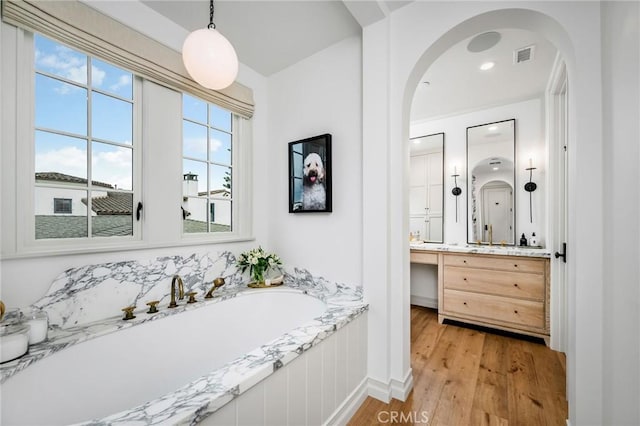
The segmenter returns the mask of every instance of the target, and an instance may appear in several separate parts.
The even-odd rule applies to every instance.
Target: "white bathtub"
[[[149,322],[87,341],[70,347],[36,362],[8,379],[1,387],[2,425],[52,425],[76,423],[104,417],[139,405],[172,392],[194,380],[215,371],[225,364],[307,322],[320,316],[328,307],[319,299],[296,292],[268,290],[241,294],[231,299]]]

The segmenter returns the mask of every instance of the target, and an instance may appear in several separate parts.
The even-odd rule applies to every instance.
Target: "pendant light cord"
[[[216,29],[216,26],[214,22],[213,23],[214,11],[214,4],[213,0],[210,0],[210,22],[208,26],[208,29]]]

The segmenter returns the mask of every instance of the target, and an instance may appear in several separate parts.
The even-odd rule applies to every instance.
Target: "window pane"
[[[302,199],[303,185],[303,181],[302,179],[294,178],[293,185],[294,183],[293,208],[294,210],[298,210],[298,209],[302,208]]]
[[[207,159],[207,127],[202,125],[195,124],[187,121],[183,121],[183,156],[188,157],[205,160]]]
[[[36,99],[35,112],[35,123],[37,127],[42,127],[83,135],[87,135],[87,90],[71,84],[65,83],[59,80],[36,74],[35,95]]]
[[[128,236],[133,234],[133,195],[129,193],[125,193],[117,191],[92,191],[92,237]]]
[[[207,205],[208,203],[206,198],[185,197],[183,200],[183,233],[204,233],[208,232],[207,225]]]
[[[86,85],[87,81],[87,56],[58,43],[36,34],[35,37],[35,65],[36,69],[63,77],[81,84]]]
[[[128,102],[94,92],[92,92],[92,137],[120,143],[128,144],[132,144],[132,111],[133,105]]]
[[[60,238],[76,238],[87,237],[87,191],[67,189],[36,187],[34,204],[35,208],[35,239]],[[70,213],[55,213],[56,203],[56,199],[63,199],[70,200]]]
[[[188,160],[183,160],[183,197],[192,196],[206,196],[207,190],[207,164],[203,162]]]
[[[215,165],[210,165],[210,186],[211,196],[218,198],[230,198],[232,186],[231,178],[232,176],[230,167],[227,167]]]
[[[56,183],[73,184],[80,184],[86,187],[87,169],[87,141],[83,139],[64,136],[44,131],[35,131],[35,162],[36,180],[52,180]]]
[[[293,176],[297,178],[302,178],[303,174],[303,155],[296,152],[293,152]]]
[[[231,151],[231,134],[226,133],[211,129],[210,134],[210,161],[225,164],[231,165],[232,152]]]
[[[207,122],[207,104],[203,101],[189,95],[183,94],[183,117],[191,120],[206,124]]]
[[[231,217],[232,219],[231,210],[232,202],[229,200],[211,200],[209,205],[210,215],[210,232],[230,232],[232,229]]]
[[[95,185],[107,184],[111,188],[117,189],[132,190],[132,175],[133,171],[132,160],[132,149],[98,142],[92,142],[92,183]]]
[[[210,114],[209,125],[228,132],[231,132],[232,113],[228,111],[214,105],[210,104],[209,108]]]
[[[91,59],[92,65],[91,73],[92,83],[91,85],[104,91],[110,92],[126,99],[132,99],[133,87],[132,83],[133,77],[131,73],[97,59]]]

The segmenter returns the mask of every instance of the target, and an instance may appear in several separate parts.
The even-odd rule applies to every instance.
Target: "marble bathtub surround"
[[[218,303],[250,292],[271,291],[296,291],[318,298],[327,304],[327,310],[319,317],[248,353],[243,356],[171,393],[130,410],[86,423],[94,425],[155,424],[192,424],[214,412],[219,408],[338,330],[368,309],[368,305],[363,302],[362,287],[345,285],[313,276],[307,270],[295,268],[285,273],[283,286],[269,289],[247,289],[246,281],[235,269],[235,259],[231,253],[225,252],[217,256],[209,254],[184,257],[164,257],[148,263],[124,262],[88,266],[67,271],[58,277],[45,297],[34,304],[48,313],[51,325],[47,340],[32,346],[23,357],[0,366],[0,383],[37,361],[71,346],[93,338],[147,322]],[[189,304],[183,303],[174,309],[166,309],[171,276],[177,273],[183,277],[185,289],[196,289],[204,294],[203,288],[209,287],[216,276],[225,276],[226,286],[215,291],[216,297],[209,299],[198,299],[197,303]],[[136,304],[135,319],[123,321],[120,309],[128,304]],[[163,300],[157,313],[147,314],[146,300]],[[84,310],[91,310],[101,303],[110,304],[109,308],[94,311],[93,316],[85,314]],[[164,294],[152,289],[154,283],[163,288]],[[89,321],[97,316],[96,312],[106,316]],[[117,297],[107,297],[110,290]]]

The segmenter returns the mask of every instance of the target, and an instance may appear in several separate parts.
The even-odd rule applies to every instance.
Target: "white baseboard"
[[[399,381],[394,379],[391,380],[391,395],[392,397],[401,401],[406,401],[407,398],[412,389],[413,385],[413,379],[412,370],[410,367],[403,380]]]
[[[325,423],[325,425],[345,425],[357,411],[368,395],[367,391],[368,387],[368,379],[365,377],[362,381],[334,412]]]
[[[385,403],[389,403],[391,400],[391,388],[389,383],[385,383],[378,380],[371,378],[367,378],[367,385],[368,395]]]
[[[387,383],[371,378],[368,379],[368,395],[385,403],[389,403],[393,397],[394,398],[402,401],[406,400],[413,387],[413,378],[412,371],[410,368],[402,381],[398,380],[392,379]]]
[[[438,300],[433,298],[425,297],[421,296],[411,295],[410,298],[410,302],[413,306],[414,305],[431,308],[436,309],[438,308]]]

